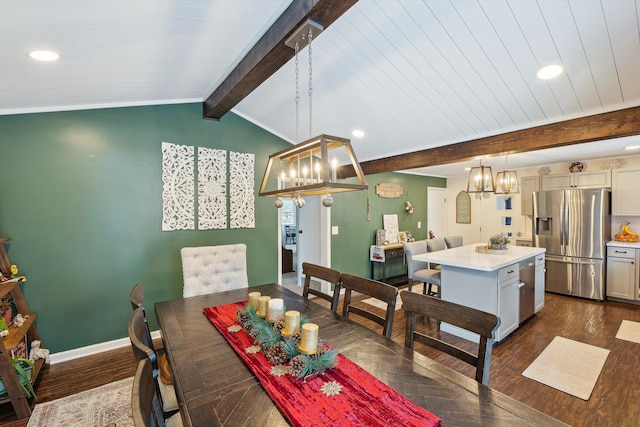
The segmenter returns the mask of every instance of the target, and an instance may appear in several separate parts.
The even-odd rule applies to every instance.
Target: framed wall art
[[[460,191],[456,198],[456,222],[463,224],[471,224],[471,202],[469,194],[465,191]]]

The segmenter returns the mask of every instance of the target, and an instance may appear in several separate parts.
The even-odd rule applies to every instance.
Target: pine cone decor
[[[292,376],[299,378],[303,370],[305,369],[306,365],[305,360],[305,356],[303,355],[298,355],[291,359],[289,366],[289,371]]]
[[[280,321],[276,321],[273,325],[273,331],[278,333],[281,332],[284,327],[284,321],[282,320],[278,320]]]
[[[290,336],[299,344],[301,340],[301,333],[299,332],[297,332]]]
[[[285,351],[282,342],[279,342],[272,347],[265,350],[265,356],[269,361],[273,365],[283,365],[289,361],[289,357]]]
[[[243,325],[247,325],[249,321],[249,316],[243,312],[242,311],[238,311],[237,313],[236,320]]]

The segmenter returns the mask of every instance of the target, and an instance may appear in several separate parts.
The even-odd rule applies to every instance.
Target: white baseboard
[[[52,354],[50,356],[50,363],[53,364],[64,362],[80,358],[123,347],[132,345],[128,337],[96,344],[80,348],[74,349]],[[152,332],[152,339],[158,339],[161,337],[160,332],[157,330]]]

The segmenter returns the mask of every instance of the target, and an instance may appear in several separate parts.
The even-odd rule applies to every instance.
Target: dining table
[[[439,363],[339,314],[278,284],[268,284],[242,289],[159,302],[155,304],[155,311],[170,368],[184,426],[286,426],[291,424],[266,392],[257,377],[203,312],[206,308],[247,301],[249,292],[256,292],[276,298],[282,298],[287,310],[296,310],[319,327],[319,338],[364,370],[414,403],[441,419],[441,426],[467,425],[524,426],[565,426],[565,424]],[[384,420],[388,426],[400,425],[392,419]]]

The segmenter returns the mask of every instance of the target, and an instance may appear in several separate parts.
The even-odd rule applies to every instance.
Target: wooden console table
[[[408,279],[406,272],[406,266],[404,269],[405,273],[403,275],[387,278],[386,269],[388,260],[401,259],[404,265],[404,258],[405,254],[402,244],[394,244],[392,245],[381,246],[371,245],[370,249],[371,275],[372,279],[395,285],[399,285],[407,283]],[[376,265],[382,265],[382,277],[376,280],[375,273],[375,269]]]

